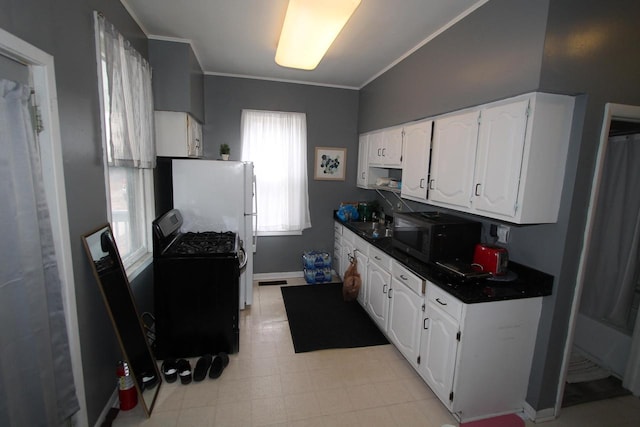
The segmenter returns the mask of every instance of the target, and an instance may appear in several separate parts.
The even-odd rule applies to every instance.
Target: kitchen
[[[359,91],[211,75],[204,76],[205,152],[215,157],[220,140],[230,141],[232,155],[239,152],[239,110],[244,107],[307,112],[309,119],[309,147],[330,144],[348,149],[346,183],[318,182],[309,186],[313,228],[301,236],[262,239],[259,243],[262,253],[256,256],[255,273],[299,271],[299,255],[312,240],[315,246],[331,248],[332,210],[343,200],[369,199],[373,195],[355,187],[357,137],[360,133],[536,90],[578,95],[559,219],[555,224],[511,228],[510,257],[555,276],[554,293],[544,301],[527,401],[538,410],[553,408],[585,221],[585,214],[605,102],[640,105],[637,82],[638,68],[637,32],[633,21],[635,2],[627,2],[623,8],[574,1],[510,2],[493,0]],[[93,424],[113,391],[113,363],[119,352],[114,341],[95,337],[112,337],[112,329],[83,254],[79,236],[106,220],[104,177],[100,155],[100,132],[91,10],[100,9],[144,52],[148,42],[128,12],[118,2],[37,2],[28,4],[3,0],[0,27],[55,55],[57,84],[74,271],[88,417]],[[133,283],[136,299],[150,303],[150,271],[143,272]],[[590,34],[587,29],[606,38],[576,40],[577,51],[561,44],[575,34]],[[478,29],[489,27],[492,32],[478,33]]]

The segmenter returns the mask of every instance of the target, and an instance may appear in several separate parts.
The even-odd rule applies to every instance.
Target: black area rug
[[[337,284],[325,284],[282,287],[281,290],[287,314],[295,352],[300,353],[333,348],[348,348],[381,345],[389,342],[366,312],[357,301],[345,302],[342,295],[342,283]]]
[[[576,383],[566,383],[562,403],[562,407],[567,407],[579,404],[623,396],[631,394],[629,390],[623,388],[621,380],[612,376],[607,378]]]

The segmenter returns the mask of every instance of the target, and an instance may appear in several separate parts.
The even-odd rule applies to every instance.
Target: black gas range
[[[179,210],[173,209],[153,221],[154,287],[154,308],[156,320],[156,355],[157,359],[192,357],[221,352],[234,353],[239,350],[239,285],[240,271],[246,262],[243,251],[236,233],[225,231],[207,231],[203,232],[181,231],[183,220]]]

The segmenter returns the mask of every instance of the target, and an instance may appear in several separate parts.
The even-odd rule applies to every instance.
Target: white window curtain
[[[62,286],[58,269],[49,214],[42,176],[42,167],[28,107],[30,88],[21,84],[7,80],[0,80],[0,183],[0,234],[0,252],[2,259],[0,268],[0,426],[59,426],[79,409],[73,378],[62,295]]]
[[[156,159],[154,139],[153,105],[151,75],[151,69],[148,63],[100,13],[95,13],[96,27],[99,37],[99,42],[108,81],[108,91],[105,95],[109,121],[107,127],[109,165],[142,168],[154,168]]]
[[[306,114],[300,113],[248,110],[243,110],[241,121],[242,149],[242,160],[253,162],[257,181],[258,204],[257,209],[258,213],[257,230],[259,235],[299,234],[305,229],[311,227],[308,198]]]

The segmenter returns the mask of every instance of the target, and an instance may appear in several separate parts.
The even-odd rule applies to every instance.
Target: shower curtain
[[[40,159],[28,108],[30,90],[27,86],[0,78],[0,318],[0,426],[58,426],[79,409],[74,385],[62,297],[62,290],[43,185]]]
[[[582,313],[621,329],[626,329],[635,287],[638,282],[639,269],[640,216],[640,134],[610,137],[606,151],[585,274],[585,281],[580,309]]]

